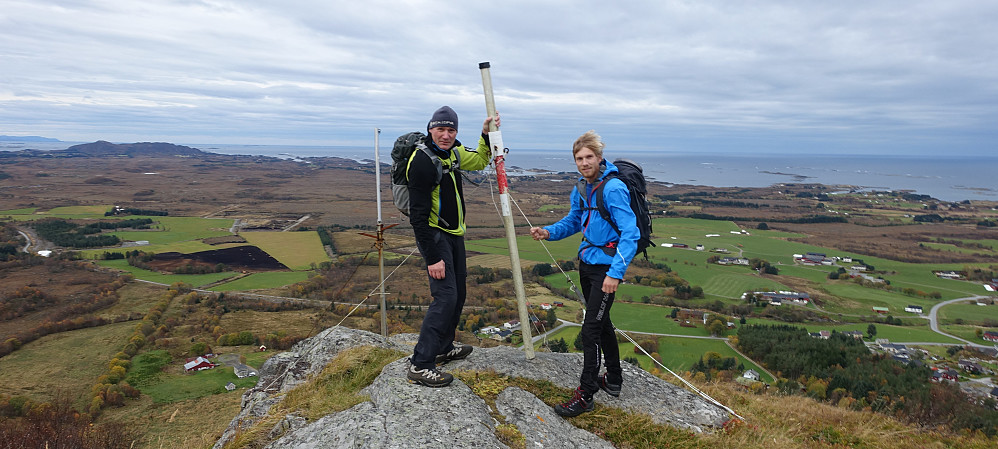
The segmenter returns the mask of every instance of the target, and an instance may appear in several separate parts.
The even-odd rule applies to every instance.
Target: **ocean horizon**
[[[924,156],[832,154],[732,153],[673,153],[642,151],[621,152],[607,149],[604,157],[610,160],[620,158],[631,159],[641,164],[648,178],[668,184],[683,184],[722,187],[764,187],[786,183],[810,183],[847,186],[856,191],[906,191],[952,202],[968,200],[998,201],[998,184],[994,172],[998,164],[998,157],[968,156]],[[265,156],[288,159],[302,159],[312,157],[339,157],[372,164],[375,158],[374,147],[219,144],[179,144],[216,154]],[[514,149],[506,156],[507,168],[512,176],[542,173],[576,172],[568,150],[542,150]],[[61,150],[81,142],[60,142],[0,142],[0,151],[15,151],[31,149],[46,151]],[[386,141],[379,149],[380,163],[390,164],[391,141]]]

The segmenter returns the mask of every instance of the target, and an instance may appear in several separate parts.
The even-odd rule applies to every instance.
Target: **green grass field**
[[[228,393],[225,389],[225,385],[232,381],[238,389],[253,387],[259,379],[253,376],[240,379],[234,373],[232,367],[224,366],[219,366],[213,369],[187,374],[173,372],[163,373],[152,382],[147,385],[137,386],[143,394],[148,395],[157,403],[169,403],[198,398],[214,394]],[[182,367],[178,368],[174,367],[174,371],[182,371]]]
[[[679,370],[687,371],[707,352],[717,352],[723,357],[733,357],[747,369],[753,369],[760,373],[762,381],[771,383],[775,380],[753,362],[737,353],[723,341],[674,337],[660,337],[659,342],[659,354],[664,365],[674,371]]]
[[[90,390],[95,380],[106,371],[107,364],[124,345],[134,331],[135,323],[125,322],[103,326],[59,333],[43,337],[0,359],[0,393],[11,395],[24,395],[39,401],[49,401],[59,394],[67,394],[79,409],[85,409],[89,404]]]
[[[847,313],[873,315],[872,307],[887,307],[892,315],[897,316],[908,315],[904,310],[907,305],[921,305],[925,311],[929,309],[938,301],[916,297],[912,297],[875,288],[861,286],[850,281],[833,281],[826,284],[824,288],[829,294],[858,301],[862,307],[845,307],[838,305],[833,301],[825,306],[826,311],[837,313]]]
[[[0,216],[17,215],[29,215],[34,214],[37,210],[37,208],[23,208],[21,209],[15,209],[0,211]]]
[[[659,345],[658,351],[664,365],[677,373],[688,370],[707,352],[716,352],[725,357],[735,357],[740,364],[744,364],[746,369],[754,369],[762,375],[765,382],[775,381],[752,361],[741,356],[727,345],[724,341],[692,338],[674,337],[658,337]],[[639,351],[634,351],[634,345],[629,342],[619,344],[620,358],[636,357],[642,369],[649,370],[658,367],[650,358]],[[570,352],[580,352],[575,349],[573,343],[582,327],[576,326],[564,326],[557,331],[548,336],[548,340],[552,341],[564,338],[568,345]],[[534,347],[540,347],[539,343]]]
[[[748,230],[749,234],[731,234],[739,228],[730,222],[670,218],[654,219],[655,243],[685,243],[692,246],[702,244],[708,249],[717,247],[726,248],[734,254],[743,250],[743,257],[758,257],[780,265],[781,274],[776,276],[761,276],[744,266],[723,266],[705,263],[711,252],[688,249],[655,247],[648,250],[651,260],[666,264],[689,283],[703,287],[706,299],[689,301],[690,306],[695,307],[705,301],[721,300],[727,303],[738,303],[744,291],[789,290],[780,280],[784,275],[806,280],[831,295],[823,307],[828,313],[873,316],[872,306],[887,307],[896,318],[911,317],[904,309],[908,305],[918,305],[927,310],[940,301],[919,296],[909,296],[899,292],[905,287],[928,293],[939,292],[942,300],[986,294],[983,287],[975,283],[942,279],[933,274],[933,270],[963,270],[963,264],[915,264],[898,262],[787,241],[791,234],[775,231]],[[838,269],[830,266],[808,267],[793,264],[792,254],[815,252],[863,260],[865,264],[874,266],[895,287],[896,292],[863,286],[844,280],[828,280],[828,273]],[[557,242],[545,242],[556,259],[568,260],[574,258],[579,239],[573,237]],[[521,236],[519,243],[524,258],[550,263],[551,259],[538,243]],[[487,253],[504,254],[507,248],[503,238],[469,242],[469,249]],[[657,289],[626,284],[621,286],[619,297],[638,301],[644,296],[655,294]],[[944,319],[983,320],[970,311],[957,308]],[[629,320],[626,309],[614,307],[620,326],[631,325],[641,320]],[[668,333],[663,331],[665,324],[635,324],[645,331]],[[546,277],[554,287],[567,287],[567,282],[560,274]],[[918,338],[917,333],[909,337],[902,331],[901,338]],[[937,341],[923,336],[916,341]],[[577,284],[578,277],[573,272],[572,277]],[[708,238],[705,234],[719,234]]]
[[[957,319],[961,320],[966,324],[972,324],[983,325],[985,320],[989,320],[993,322],[998,322],[998,305],[977,306],[975,302],[951,304],[940,308],[938,317],[944,325],[952,323]]]
[[[186,241],[179,241],[167,243],[118,248],[89,250],[83,250],[79,251],[82,257],[88,259],[96,259],[106,252],[113,252],[124,253],[128,251],[137,250],[149,253],[153,253],[176,252],[186,254],[229,248],[246,245],[243,243],[235,243],[215,245],[206,244],[199,240],[190,240]]]
[[[96,206],[71,206],[57,207],[45,212],[41,212],[40,214],[50,216],[69,216],[73,215],[78,216],[88,215],[92,216],[103,217],[105,213],[111,210],[113,206],[107,205],[98,205]]]
[[[212,291],[240,291],[264,289],[268,289],[292,284],[306,280],[311,272],[299,271],[292,271],[290,272],[264,272],[256,273],[214,286],[208,289]]]
[[[695,328],[683,327],[669,316],[673,307],[667,307],[643,304],[625,303],[614,303],[610,313],[612,321],[617,328],[628,331],[663,334],[670,334],[696,336],[709,336],[709,332],[704,329],[702,322],[696,322],[700,326]],[[721,337],[728,335],[724,333]]]
[[[137,355],[133,359],[133,363],[126,379],[130,384],[140,389],[142,393],[151,397],[155,403],[169,403],[199,398],[220,393],[227,393],[224,386],[231,382],[241,389],[254,386],[258,379],[255,375],[240,379],[235,375],[232,366],[219,365],[212,369],[189,373],[183,373],[183,360],[173,360],[166,350],[156,350]],[[252,351],[249,347],[231,347],[234,351],[245,355],[247,365],[258,369],[272,353]]]
[[[919,243],[926,247],[948,252],[963,254],[981,254],[994,255],[994,251],[990,250],[975,248],[969,248],[959,247],[955,245],[946,243],[924,242]]]
[[[128,264],[126,260],[107,260],[98,262],[99,265],[120,270],[131,273],[138,279],[169,285],[178,282],[184,282],[196,288],[238,275],[238,273],[230,272],[190,275],[168,274],[163,274],[134,267]]]
[[[975,343],[986,345],[991,345],[994,344],[976,336],[976,331],[979,327],[965,324],[961,325],[953,324],[946,324],[944,325],[940,325],[940,329],[944,332],[966,340]]]
[[[147,240],[153,245],[162,244],[167,244],[197,240],[210,237],[217,237],[231,235],[229,229],[233,223],[233,219],[208,219],[196,217],[176,217],[162,216],[154,217],[130,216],[126,218],[151,218],[154,222],[151,230],[123,231],[112,233],[123,240],[132,241]]]
[[[324,249],[317,232],[313,231],[303,231],[301,232],[245,232],[240,235],[253,245],[266,252],[283,264],[293,270],[308,270],[313,265],[330,260]]]

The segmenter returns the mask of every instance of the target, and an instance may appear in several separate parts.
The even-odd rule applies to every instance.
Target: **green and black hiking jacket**
[[[465,206],[461,176],[459,171],[453,170],[444,173],[439,183],[435,182],[438,171],[431,158],[422,151],[414,151],[410,157],[407,169],[407,177],[410,203],[409,207],[411,224],[427,265],[431,265],[441,260],[433,239],[433,228],[458,236],[463,236],[466,230],[465,219]],[[477,150],[466,149],[458,140],[451,150],[445,151],[437,147],[429,136],[425,137],[424,144],[438,156],[445,171],[455,165],[461,170],[470,171],[481,170],[487,166],[491,157],[487,135],[483,135],[479,138]]]

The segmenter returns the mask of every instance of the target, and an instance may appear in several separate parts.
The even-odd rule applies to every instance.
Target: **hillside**
[[[59,154],[82,155],[92,157],[115,156],[145,156],[154,157],[177,156],[197,156],[206,154],[198,149],[185,146],[161,142],[145,142],[121,144],[115,144],[104,140],[91,143],[73,145],[64,150],[55,151],[51,153]]]
[[[752,395],[710,384],[702,385],[745,416],[746,421],[739,420],[699,396],[638,369],[625,367],[623,391],[619,399],[597,393],[595,412],[566,420],[553,415],[551,405],[566,396],[575,385],[582,358],[577,354],[537,353],[535,360],[525,360],[521,351],[506,347],[477,348],[468,359],[450,363],[445,369],[458,374],[453,386],[435,389],[411,385],[403,379],[407,360],[398,357],[411,351],[416,335],[393,335],[388,342],[374,334],[342,328],[331,328],[265,363],[258,385],[244,393],[242,409],[213,448],[263,447],[276,448],[335,447],[571,448],[648,447],[907,447],[911,444],[954,447],[990,447],[987,438],[947,436],[911,428],[890,419],[865,412],[852,412],[799,399]]]
[[[379,280],[370,237],[374,193],[371,166],[328,157],[299,162],[253,157],[206,154],[194,157],[131,156],[112,146],[97,156],[49,157],[37,154],[5,154],[0,180],[3,226],[0,230],[0,346],[8,355],[0,357],[0,433],[23,428],[42,436],[64,417],[39,412],[63,410],[83,429],[128,429],[112,447],[206,447],[216,443],[232,417],[240,414],[240,395],[250,390],[249,402],[271,382],[237,378],[228,364],[196,375],[182,371],[186,359],[207,352],[220,353],[259,369],[300,357],[317,339],[290,349],[294,343],[339,323],[360,333],[381,330],[371,291]],[[649,259],[632,263],[613,309],[613,324],[634,336],[650,357],[622,339],[619,348],[637,365],[629,374],[685,400],[678,404],[668,397],[656,402],[680,408],[703,400],[659,384],[657,362],[666,364],[748,420],[694,425],[658,410],[608,398],[591,417],[567,421],[579,429],[558,429],[572,441],[592,441],[593,435],[622,447],[990,447],[987,437],[962,435],[965,427],[995,431],[989,417],[953,423],[952,410],[971,409],[962,387],[984,405],[995,375],[961,369],[964,360],[998,372],[998,360],[968,347],[987,348],[983,332],[998,329],[998,309],[984,285],[998,274],[998,212],[990,202],[949,203],[901,194],[830,194],[829,187],[799,184],[755,190],[654,184],[654,241],[674,245],[649,248]],[[522,447],[507,438],[545,431],[506,406],[526,410],[550,424],[547,407],[569,395],[578,355],[549,353],[542,339],[535,342],[542,367],[523,366],[502,354],[521,342],[519,332],[504,339],[485,331],[517,317],[505,243],[484,183],[469,199],[469,295],[458,338],[479,348],[477,357],[445,368],[463,371],[454,391],[434,391],[444,404],[485,402],[490,411],[477,428],[508,447]],[[367,411],[348,416],[407,428],[406,417],[387,417],[398,405],[384,397],[416,398],[408,385],[392,383],[407,351],[406,335],[418,330],[425,304],[425,268],[413,252],[410,226],[393,216],[386,221],[403,223],[386,236],[388,323],[393,344],[382,347],[377,340],[309,364],[316,381],[270,409],[276,414],[261,421],[266,437],[244,447],[262,447],[275,425],[283,446],[318,438],[307,433],[358,405]],[[956,373],[944,401],[920,417],[893,413],[920,403],[871,384],[834,388],[831,365],[804,372],[794,369],[793,359],[771,360],[738,344],[738,336],[747,325],[789,325],[812,334],[849,332],[878,359],[892,358],[877,339],[908,345],[909,360]],[[539,244],[520,234],[520,254],[532,310],[548,331],[558,321],[580,321],[563,267],[573,279],[577,239]],[[517,205],[534,225],[548,223],[562,214],[571,174],[514,178]],[[37,223],[57,225],[76,235],[116,237],[123,245],[78,250],[44,241]],[[809,294],[808,303],[779,305],[759,295],[783,291]],[[571,351],[578,327],[562,325],[547,340]],[[746,389],[733,381],[749,368],[761,372],[763,382]],[[346,373],[367,373],[335,388],[327,382]],[[822,253],[829,260],[806,261],[797,254]],[[45,258],[21,252],[55,249],[54,257]],[[743,257],[749,264],[721,264],[722,257]],[[533,374],[491,369],[498,364],[517,370],[541,369]],[[278,263],[239,263],[265,255]],[[888,360],[889,371],[916,371]],[[912,380],[928,384],[929,375],[920,371]],[[544,368],[553,359],[561,371]],[[372,441],[394,441],[378,433]]]

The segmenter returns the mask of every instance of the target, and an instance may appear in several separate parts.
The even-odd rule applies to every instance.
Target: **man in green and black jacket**
[[[467,357],[472,352],[472,347],[454,342],[455,333],[465,301],[467,269],[464,241],[465,225],[465,204],[460,170],[481,170],[487,166],[491,156],[487,134],[492,117],[485,119],[476,150],[467,149],[456,139],[459,118],[452,108],[444,106],[434,112],[427,126],[428,135],[423,142],[439,159],[439,166],[424,151],[414,151],[408,162],[407,171],[410,219],[418,247],[427,265],[432,301],[424,318],[407,375],[409,381],[432,387],[442,387],[452,382],[453,375],[437,370],[436,364]],[[497,113],[495,120],[498,128],[500,121]]]

